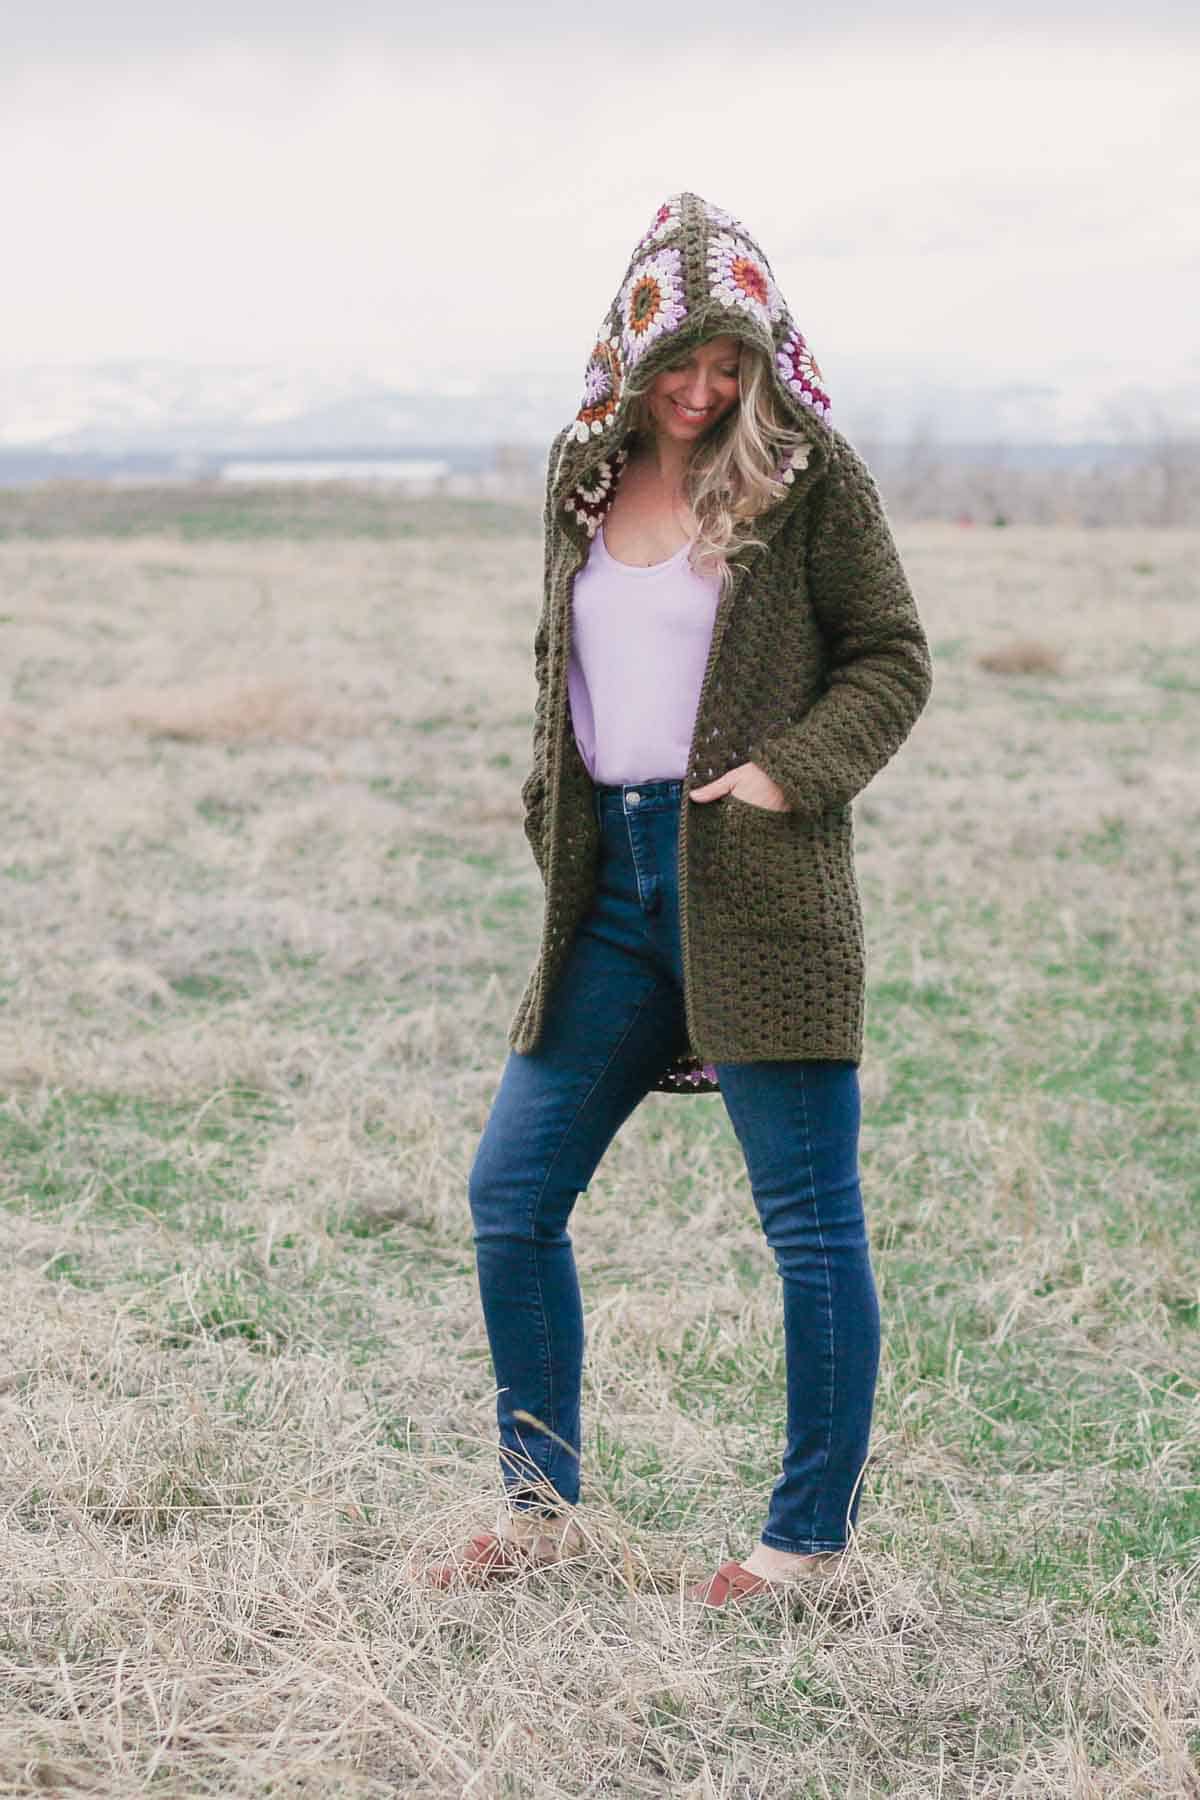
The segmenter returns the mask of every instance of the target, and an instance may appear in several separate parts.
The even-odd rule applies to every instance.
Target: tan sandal
[[[713,1575],[685,1590],[685,1597],[711,1607],[721,1607],[764,1593],[784,1597],[806,1587],[811,1581],[824,1579],[837,1568],[841,1552],[814,1554],[811,1567],[804,1574],[778,1581],[772,1581],[751,1572],[735,1560],[731,1559],[722,1564]]]
[[[722,1564],[712,1576],[686,1589],[685,1597],[711,1607],[723,1607],[732,1601],[774,1590],[774,1584],[748,1571],[734,1559]]]
[[[433,1565],[425,1570],[425,1581],[442,1590],[457,1585],[481,1585],[494,1581],[512,1578],[528,1569],[533,1561],[520,1545],[506,1541],[493,1532],[486,1532],[473,1537],[457,1559]]]
[[[578,1551],[583,1545],[573,1524],[576,1538],[561,1545],[557,1554],[540,1556],[535,1550],[536,1540],[545,1533],[531,1533],[527,1542],[519,1535],[504,1537],[494,1530],[477,1534],[455,1558],[426,1568],[424,1579],[434,1586],[444,1589],[459,1585],[476,1586],[511,1578],[539,1567],[551,1566]]]

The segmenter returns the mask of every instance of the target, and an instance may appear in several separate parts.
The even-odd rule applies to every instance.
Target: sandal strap
[[[485,1532],[471,1538],[463,1557],[464,1564],[473,1567],[484,1566],[491,1569],[518,1568],[522,1560],[520,1550],[493,1532]]]
[[[499,1579],[518,1572],[524,1564],[496,1533],[485,1532],[475,1535],[453,1560],[437,1564],[427,1571],[426,1579],[439,1588],[452,1588],[465,1581]]]
[[[767,1580],[752,1573],[735,1560],[731,1559],[721,1565],[709,1582],[705,1597],[710,1605],[724,1605],[733,1594],[739,1597],[756,1594],[773,1586]]]

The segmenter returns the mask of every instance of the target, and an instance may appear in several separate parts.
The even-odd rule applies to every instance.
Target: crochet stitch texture
[[[532,765],[522,785],[525,832],[546,888],[541,944],[507,1034],[512,1049],[528,1053],[538,1044],[547,1005],[579,924],[593,903],[599,834],[588,775],[575,742],[567,685],[573,582],[622,477],[634,368],[639,389],[704,338],[727,332],[767,353],[782,410],[806,435],[801,449],[778,473],[779,497],[754,523],[762,545],[741,550],[717,609],[684,780],[678,853],[686,1040],[673,1048],[653,1088],[668,1093],[715,1092],[714,1063],[808,1058],[862,1061],[866,951],[854,862],[851,802],[901,746],[928,699],[933,679],[929,648],[874,479],[847,439],[832,426],[819,370],[780,293],[764,253],[739,220],[689,191],[665,200],[637,245],[588,358],[580,412],[552,441],[545,494],[543,599],[533,641],[536,681]],[[790,810],[772,810],[729,796],[703,803],[689,800],[690,790],[749,760],[779,784]]]

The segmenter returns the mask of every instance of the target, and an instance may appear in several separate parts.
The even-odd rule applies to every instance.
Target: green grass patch
[[[5,1203],[52,1216],[69,1209],[124,1222],[149,1215],[168,1223],[187,1206],[206,1214],[242,1193],[246,1164],[262,1141],[264,1133],[286,1118],[278,1104],[254,1090],[231,1090],[211,1106],[173,1106],[119,1093],[56,1093],[45,1102],[0,1108],[0,1150],[10,1177]]]

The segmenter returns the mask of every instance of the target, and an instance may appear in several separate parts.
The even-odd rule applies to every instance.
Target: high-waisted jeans
[[[682,782],[655,780],[593,789],[601,836],[595,901],[575,935],[534,1052],[509,1054],[470,1170],[469,1191],[481,1301],[496,1376],[500,1471],[511,1507],[546,1513],[579,1501],[584,1321],[568,1220],[616,1131],[648,1092],[668,1058],[685,1049],[677,858]],[[841,1549],[856,1519],[872,1415],[880,1346],[879,1307],[869,1254],[858,1171],[860,1100],[857,1067],[849,1061],[787,1060],[715,1064],[725,1106],[744,1156],[754,1203],[781,1278],[786,1377],[786,1441],[760,1541],[783,1550],[803,1553]],[[671,1106],[700,1103],[671,1096]]]

